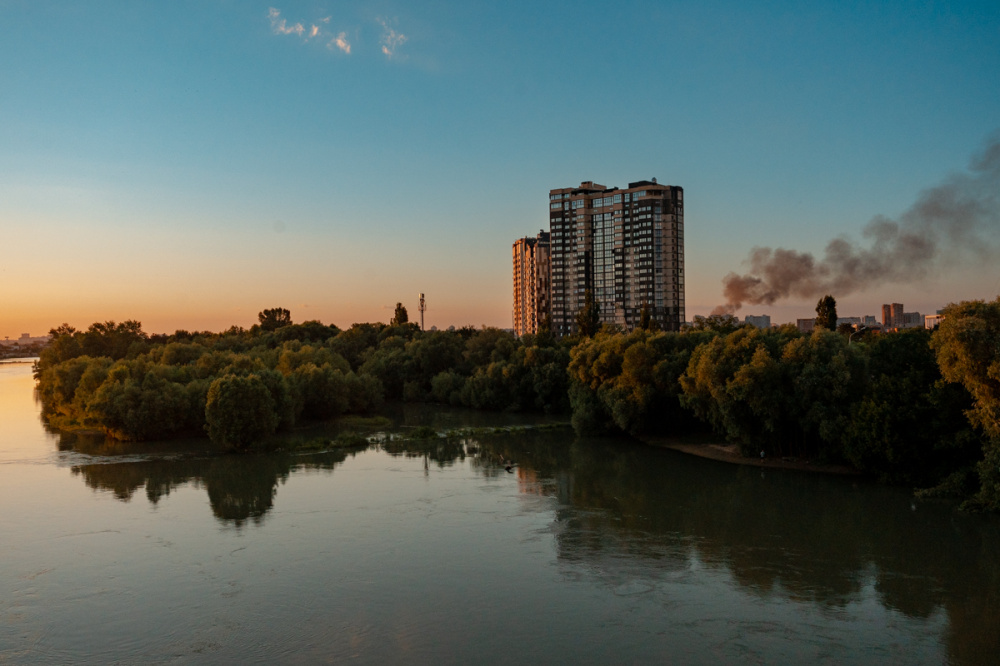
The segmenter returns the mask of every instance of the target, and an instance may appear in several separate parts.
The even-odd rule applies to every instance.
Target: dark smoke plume
[[[822,259],[818,260],[811,254],[780,248],[753,247],[748,258],[749,274],[730,273],[723,280],[726,305],[716,308],[716,314],[735,311],[745,303],[769,305],[790,296],[808,298],[831,294],[839,297],[885,284],[920,280],[943,267],[974,260],[987,261],[996,255],[996,242],[1000,237],[1000,139],[998,135],[971,163],[968,171],[950,176],[944,183],[923,191],[913,205],[895,220],[878,215],[864,227],[861,244],[842,237],[828,242]]]

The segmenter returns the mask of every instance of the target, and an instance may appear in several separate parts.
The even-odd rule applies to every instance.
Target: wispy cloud
[[[268,15],[272,32],[277,35],[295,35],[305,42],[322,40],[330,51],[338,50],[346,54],[352,54],[352,45],[347,31],[336,32],[329,29],[331,16],[320,18],[308,23],[298,22],[291,23],[281,15],[281,10],[271,6]],[[375,18],[375,20],[382,30],[379,42],[380,51],[389,59],[400,59],[403,57],[396,51],[409,40],[406,35],[398,31],[395,26],[396,19]],[[359,31],[354,30],[356,38]]]
[[[330,49],[337,48],[347,54],[351,54],[351,45],[347,39],[346,32],[340,32],[337,36],[330,40],[326,46]]]
[[[407,37],[403,34],[398,32],[384,19],[378,17],[377,22],[382,26],[383,30],[380,42],[382,53],[391,59],[395,57],[397,48],[407,41]]]
[[[330,16],[318,19],[315,23],[310,23],[307,29],[303,23],[299,22],[289,25],[286,19],[281,17],[281,12],[277,8],[271,7],[268,14],[273,34],[286,35],[295,35],[301,37],[305,41],[320,39],[328,40],[326,45],[331,50],[336,48],[348,55],[351,51],[351,45],[347,39],[347,32],[341,32],[335,35],[324,28],[321,24],[328,25],[331,20]]]
[[[306,31],[302,23],[298,23],[288,26],[286,19],[282,18],[278,9],[272,7],[269,10],[269,18],[271,23],[272,29],[275,34],[295,34],[300,36]]]

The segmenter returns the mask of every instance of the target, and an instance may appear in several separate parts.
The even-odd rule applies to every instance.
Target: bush
[[[271,393],[259,376],[253,374],[245,376],[229,374],[212,382],[208,392],[205,412],[209,436],[216,443],[235,450],[245,450],[253,444],[274,433],[279,423]]]

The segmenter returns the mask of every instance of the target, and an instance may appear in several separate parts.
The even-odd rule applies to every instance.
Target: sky
[[[966,178],[1000,130],[1000,2],[587,2],[479,2],[176,0],[169,2],[0,0],[0,336],[39,335],[64,322],[82,329],[97,321],[136,319],[150,333],[249,327],[263,308],[288,307],[294,321],[318,320],[344,327],[360,321],[388,321],[398,300],[416,317],[418,291],[427,294],[426,326],[512,326],[511,244],[548,226],[548,190],[591,180],[614,187],[649,178],[684,188],[687,318],[724,306],[723,278],[747,272],[753,247],[784,248],[820,256],[832,238],[865,242],[864,229],[877,215],[901,220],[928,189]],[[991,208],[976,253],[956,251],[904,275],[875,264],[870,283],[836,296],[841,316],[876,314],[890,301],[927,314],[954,301],[997,297],[1000,271],[991,241],[1000,239]],[[769,304],[743,304],[737,315],[769,313],[775,323],[814,315],[817,298],[793,294]]]

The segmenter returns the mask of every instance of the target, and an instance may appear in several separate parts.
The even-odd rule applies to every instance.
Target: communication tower
[[[418,294],[419,298],[420,325],[422,332],[424,329],[424,313],[426,309],[426,306],[424,294],[422,292]]]

